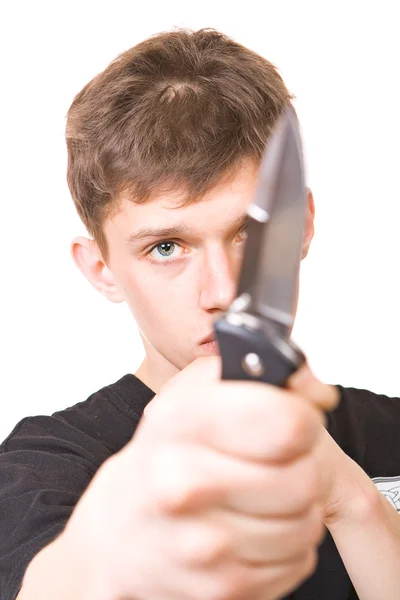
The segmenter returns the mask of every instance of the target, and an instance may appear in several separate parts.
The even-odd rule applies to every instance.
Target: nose
[[[240,266],[240,258],[237,252],[228,252],[226,248],[222,247],[215,247],[204,252],[204,257],[200,279],[200,306],[203,310],[211,312],[224,311],[229,307],[235,297],[238,273]]]

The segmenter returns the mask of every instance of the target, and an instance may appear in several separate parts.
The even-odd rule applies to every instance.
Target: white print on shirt
[[[381,477],[373,478],[372,480],[377,488],[387,499],[400,514],[400,476],[395,477]]]

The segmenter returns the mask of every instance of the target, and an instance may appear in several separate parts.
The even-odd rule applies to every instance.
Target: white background
[[[19,419],[30,414],[49,413],[85,399],[91,393],[137,367],[144,353],[132,318],[126,306],[110,304],[93,289],[76,269],[69,254],[70,239],[84,230],[75,213],[65,181],[66,159],[64,136],[65,115],[74,95],[119,53],[152,34],[175,26],[216,27],[276,63],[289,89],[296,95],[296,106],[302,125],[308,171],[307,179],[314,192],[317,210],[315,239],[309,256],[303,265],[300,304],[294,337],[306,352],[313,369],[324,380],[400,396],[398,360],[399,312],[399,134],[400,42],[397,1],[260,1],[144,2],[122,1],[28,1],[3,3],[0,16],[1,63],[0,78],[1,259],[0,363],[1,371],[0,439],[4,438]]]

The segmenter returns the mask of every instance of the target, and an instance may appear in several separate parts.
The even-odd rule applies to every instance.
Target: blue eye
[[[181,246],[175,242],[167,240],[159,243],[154,246],[149,253],[150,260],[155,263],[172,263],[176,259],[181,257],[183,250]]]
[[[156,246],[156,248],[160,255],[164,257],[168,257],[172,254],[175,247],[175,243],[173,242],[162,242]]]

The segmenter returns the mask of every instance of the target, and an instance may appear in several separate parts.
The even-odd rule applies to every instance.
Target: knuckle
[[[176,412],[180,410],[180,394],[175,393],[176,383],[168,381],[162,388],[157,397],[157,401],[153,401],[153,411],[154,419],[163,421],[164,426],[166,422],[165,419],[173,417]],[[170,427],[171,422],[167,421]]]
[[[162,390],[157,397],[150,402],[146,407],[144,415],[145,419],[146,429],[153,437],[161,438],[171,437],[171,434],[178,430],[179,421],[182,412],[182,418],[185,418],[185,411],[180,410],[178,394],[168,393],[168,390]],[[179,419],[177,418],[179,414]]]
[[[289,457],[299,455],[308,449],[310,445],[311,432],[313,425],[306,411],[302,410],[297,407],[295,410],[287,408],[280,421],[280,425],[278,435],[278,444],[279,450]]]
[[[232,542],[229,535],[226,532],[214,527],[203,526],[192,528],[185,528],[185,534],[179,544],[179,552],[187,564],[199,566],[205,566],[222,561],[232,550]]]
[[[176,485],[171,484],[170,486],[166,485],[160,486],[155,495],[154,500],[154,504],[158,510],[166,515],[175,514],[182,511],[192,503],[194,498],[196,495],[196,491],[194,487],[186,484]]]
[[[165,444],[154,449],[151,458],[149,468],[150,485],[152,494],[152,506],[162,512],[168,513],[177,511],[183,509],[198,492],[199,485],[194,479],[189,477],[185,463],[185,455],[181,448]]]

